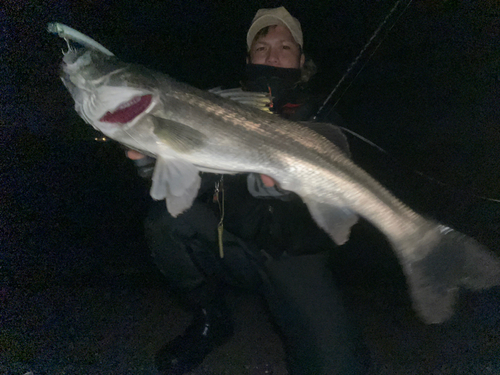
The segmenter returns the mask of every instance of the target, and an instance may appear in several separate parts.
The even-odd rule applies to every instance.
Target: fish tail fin
[[[427,254],[418,260],[403,262],[403,268],[406,275],[415,309],[427,324],[441,323],[451,317],[458,292],[461,286],[471,290],[477,290],[486,289],[500,284],[500,261],[496,255],[475,240],[449,228],[439,225],[437,229],[437,241],[432,241],[432,245],[421,242],[411,250],[407,247],[400,253]]]

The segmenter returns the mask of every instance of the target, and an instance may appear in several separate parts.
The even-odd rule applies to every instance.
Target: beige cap
[[[256,34],[264,27],[280,24],[285,25],[290,31],[293,37],[298,44],[303,48],[303,37],[300,22],[295,18],[283,7],[263,9],[258,10],[247,33],[247,46],[249,50]]]

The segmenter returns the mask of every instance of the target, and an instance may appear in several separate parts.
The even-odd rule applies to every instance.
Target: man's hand
[[[129,150],[126,152],[126,156],[130,159],[133,160],[137,160],[141,159],[145,157],[146,156],[134,150]]]
[[[266,175],[262,174],[260,174],[261,179],[264,185],[264,186],[268,187],[272,187],[276,185],[276,181],[270,177]]]

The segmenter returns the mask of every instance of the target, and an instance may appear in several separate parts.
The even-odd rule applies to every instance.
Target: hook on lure
[[[114,56],[114,54],[103,46],[94,40],[80,32],[66,25],[59,23],[49,23],[47,27],[47,31],[51,33],[56,34],[65,40],[68,46],[68,51],[63,53],[64,55],[71,51],[74,51],[74,48],[70,46],[70,41],[78,43],[85,47],[97,50],[109,56]]]

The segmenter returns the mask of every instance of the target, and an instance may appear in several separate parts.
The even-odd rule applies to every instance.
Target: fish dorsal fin
[[[174,150],[181,153],[188,153],[203,146],[207,138],[203,133],[184,124],[170,119],[161,118],[154,116],[154,133],[162,142],[166,144]]]
[[[181,159],[167,159],[159,157],[156,162],[152,180],[152,185],[150,193],[152,198],[158,200],[165,199],[168,211],[174,218],[190,207],[197,195],[201,181],[197,168],[192,164]]]
[[[341,245],[348,241],[350,235],[351,227],[358,221],[359,217],[352,211],[346,207],[328,204],[319,203],[311,199],[303,199],[307,206],[314,220],[315,220],[319,227],[326,231],[328,235],[332,238],[337,245]]]

